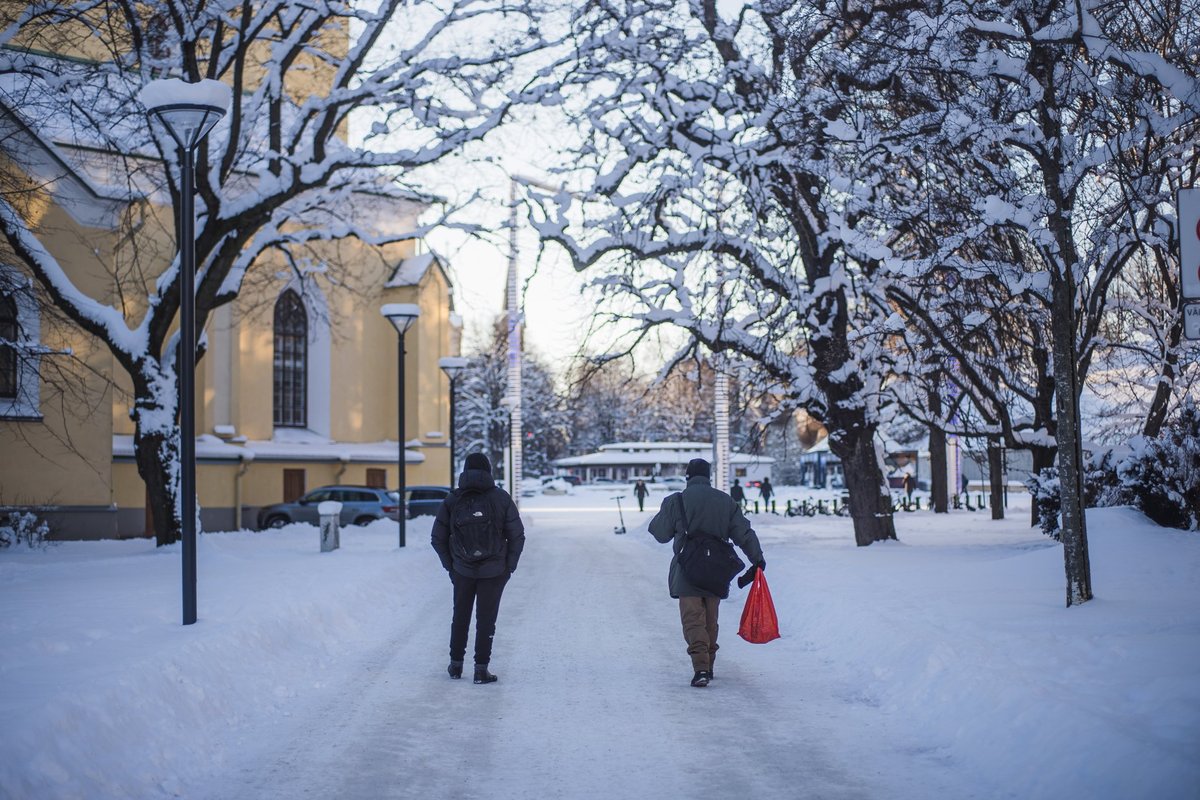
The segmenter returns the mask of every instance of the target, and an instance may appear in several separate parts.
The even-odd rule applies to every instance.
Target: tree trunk
[[[1089,601],[1092,597],[1082,482],[1083,470],[1079,410],[1079,390],[1077,376],[1074,315],[1075,290],[1069,266],[1053,287],[1053,315],[1052,330],[1057,420],[1056,433],[1061,500],[1061,534],[1067,583],[1066,602],[1067,607]]]
[[[995,436],[988,436],[988,462],[990,485],[990,497],[992,516],[993,521],[1004,519],[1004,459],[999,437]]]
[[[144,361],[140,370],[131,371],[134,387],[134,404],[133,419],[135,424],[134,445],[138,472],[146,487],[146,494],[158,546],[173,544],[182,539],[182,506],[179,493],[181,488],[179,427],[177,423],[178,397],[173,392],[177,385],[175,381],[158,374],[146,374]],[[169,387],[165,396],[156,395],[163,387]]]
[[[948,513],[949,507],[948,467],[946,450],[947,440],[945,431],[937,426],[931,426],[929,430],[929,446],[931,475],[930,480],[931,503],[935,513]]]
[[[863,424],[860,418],[857,424],[840,427],[834,421],[830,438],[831,450],[842,462],[849,499],[848,503],[853,523],[857,546],[867,546],[874,542],[896,538],[890,495],[885,488],[884,478],[875,450],[874,438],[875,426]]]
[[[177,435],[165,435],[160,432],[149,434],[140,433],[140,428],[135,434],[135,452],[138,472],[146,486],[146,495],[153,521],[156,542],[159,547],[180,541],[182,525],[178,499],[179,460]]]
[[[1167,355],[1162,365],[1156,390],[1149,407],[1141,435],[1149,438],[1156,438],[1160,433],[1168,412],[1173,387],[1175,382],[1179,352],[1178,348],[1182,335],[1183,322],[1181,317],[1170,330],[1166,344]]]
[[[930,480],[930,502],[935,513],[949,513],[949,495],[946,448],[946,431],[935,423],[929,426]],[[932,419],[941,419],[942,405],[939,387],[935,384],[928,394],[929,406]]]

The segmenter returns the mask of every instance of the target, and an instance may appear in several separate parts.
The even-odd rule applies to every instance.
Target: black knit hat
[[[686,470],[686,477],[702,477],[709,478],[711,475],[711,467],[709,462],[701,458],[696,458],[689,461]]]
[[[472,453],[466,456],[464,464],[464,469],[469,470],[473,469],[482,470],[490,474],[491,470],[491,464],[487,457],[481,453]]]

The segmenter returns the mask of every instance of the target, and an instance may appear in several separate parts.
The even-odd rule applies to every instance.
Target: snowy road
[[[725,603],[717,676],[710,688],[693,690],[676,608],[664,590],[669,551],[644,532],[648,514],[626,512],[629,535],[615,536],[611,488],[527,502],[528,547],[501,608],[493,666],[501,681],[486,687],[446,677],[450,586],[428,543],[430,518],[411,522],[408,547],[398,550],[390,522],[344,530],[341,550],[322,554],[314,526],[206,535],[200,540],[200,624],[179,626],[179,548],[140,541],[64,543],[44,550],[0,550],[0,739],[0,797],[27,800],[318,798],[631,798],[1095,800],[1199,800],[1200,700],[1194,669],[1200,658],[1200,539],[1193,534],[1160,529],[1129,508],[1089,511],[1089,549],[1098,597],[1081,608],[1063,609],[1062,549],[1028,526],[1027,506],[1000,523],[967,511],[899,516],[899,541],[857,549],[846,518],[755,515],[784,638],[761,647],[735,636],[744,590]]]
[[[735,636],[742,596],[725,604],[716,679],[708,689],[694,690],[675,607],[665,591],[666,550],[643,532],[648,514],[629,514],[630,536],[613,536],[608,512],[579,508],[523,511],[529,528],[526,554],[502,602],[492,666],[501,681],[486,687],[449,679],[445,673],[450,590],[431,552],[419,556],[425,568],[405,590],[419,599],[336,690],[276,724],[259,725],[241,759],[208,787],[213,798],[602,798],[675,797],[704,798],[832,798],[970,796],[970,792],[951,791],[936,759],[924,761],[880,726],[877,710],[838,681],[812,648],[794,636],[763,646],[750,646]],[[894,758],[905,781],[898,787],[887,763]]]

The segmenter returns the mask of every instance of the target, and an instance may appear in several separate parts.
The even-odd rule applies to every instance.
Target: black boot
[[[449,664],[447,671],[449,675],[452,679],[459,679],[462,677],[463,667],[463,661],[456,661],[452,660]]]
[[[498,679],[496,675],[489,672],[486,665],[475,664],[474,683],[479,684],[495,683]]]
[[[696,671],[691,683],[691,686],[699,688],[706,687],[711,679],[711,675],[707,670]]]

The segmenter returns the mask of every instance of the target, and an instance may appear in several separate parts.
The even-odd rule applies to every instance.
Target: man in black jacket
[[[661,543],[672,542],[674,555],[670,563],[668,586],[671,597],[678,598],[683,633],[694,670],[691,686],[704,688],[713,677],[713,666],[717,649],[719,601],[728,593],[719,596],[690,584],[677,559],[688,534],[731,540],[741,549],[753,565],[765,570],[765,562],[760,543],[748,520],[730,496],[710,485],[710,463],[698,458],[690,461],[686,468],[687,484],[682,493],[683,519],[679,512],[680,505],[674,493],[665,499],[659,512],[649,523],[649,532]]]
[[[501,595],[509,577],[516,570],[525,540],[523,526],[515,504],[508,494],[495,485],[487,457],[480,453],[472,453],[466,458],[457,488],[443,501],[432,526],[431,543],[453,583],[453,611],[450,642],[450,663],[447,670],[451,678],[461,678],[473,606],[476,614],[474,683],[481,684],[496,682],[497,676],[488,671]]]

